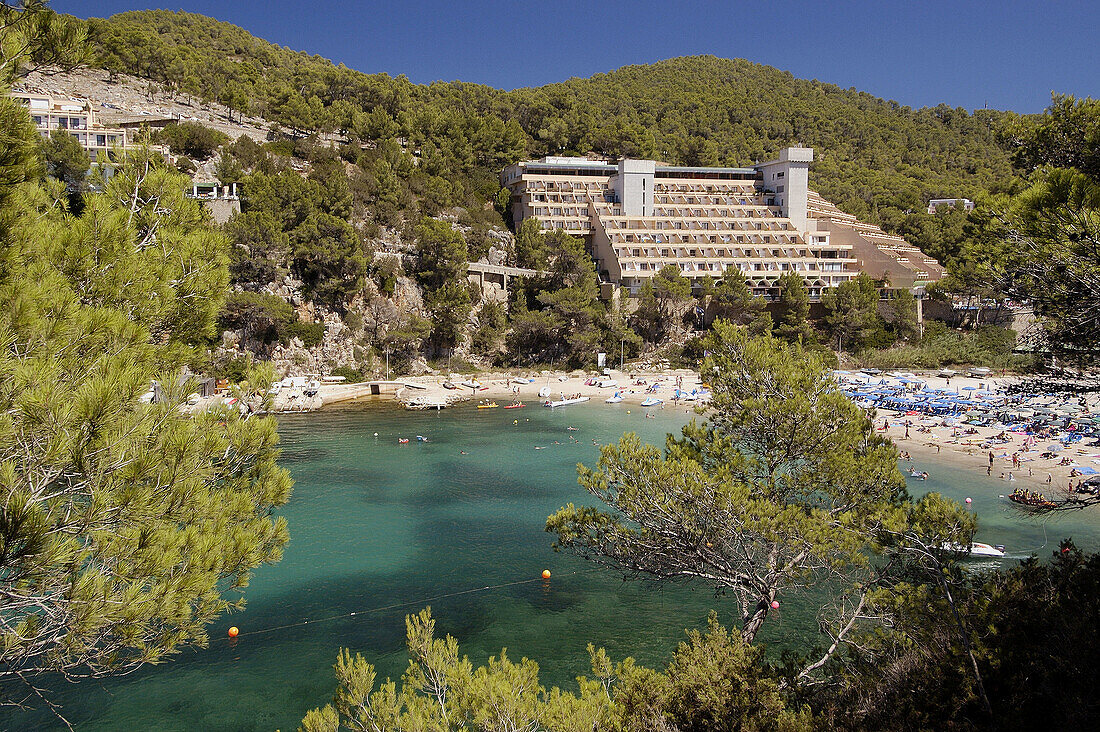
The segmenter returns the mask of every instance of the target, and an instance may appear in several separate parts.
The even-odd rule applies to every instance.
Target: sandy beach
[[[1054,457],[1042,457],[1053,439],[1040,439],[1028,450],[1024,446],[1027,435],[991,426],[969,425],[951,426],[922,424],[927,418],[920,416],[905,416],[897,412],[879,409],[875,415],[876,430],[892,439],[903,455],[907,453],[913,460],[903,462],[916,470],[931,473],[947,470],[962,470],[1003,480],[1006,495],[1019,486],[1041,492],[1052,498],[1064,496],[1072,480],[1075,486],[1084,476],[1074,475],[1076,468],[1089,467],[1100,470],[1100,447],[1071,446],[1062,450]],[[964,388],[969,386],[997,390],[1009,384],[1011,379],[979,379],[957,376],[947,380],[940,377],[920,376],[932,388]],[[1014,466],[1012,457],[1015,453],[1018,463]],[[994,456],[990,465],[990,452]]]
[[[398,396],[404,400],[418,397],[425,402],[435,398],[447,398],[451,401],[492,401],[503,407],[515,401],[522,402],[529,406],[541,406],[546,399],[538,396],[539,390],[550,389],[550,400],[580,396],[589,397],[590,401],[602,403],[617,392],[622,396],[622,404],[639,405],[650,396],[663,400],[663,404],[653,408],[676,408],[693,409],[697,401],[674,401],[673,396],[678,384],[682,391],[700,390],[704,388],[698,373],[687,369],[670,369],[658,371],[611,371],[610,376],[594,377],[591,373],[578,371],[529,374],[500,372],[448,378],[440,377],[420,377],[402,380],[425,388],[410,388]],[[477,390],[461,386],[453,390],[443,389],[445,380],[457,384],[471,379],[476,380],[481,386]],[[594,378],[612,379],[616,385],[603,387],[586,383]],[[655,393],[646,390],[654,384],[659,385]]]

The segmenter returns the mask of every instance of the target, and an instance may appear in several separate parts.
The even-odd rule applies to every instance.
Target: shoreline
[[[689,369],[667,369],[656,371],[626,369],[622,372],[613,369],[609,377],[595,376],[590,372],[574,371],[558,371],[520,374],[504,372],[494,372],[470,376],[454,374],[403,378],[399,383],[407,385],[381,394],[352,396],[346,399],[331,399],[332,395],[344,390],[352,391],[358,384],[327,386],[325,404],[351,404],[379,397],[390,398],[410,409],[436,409],[466,402],[492,401],[502,408],[516,400],[530,406],[542,406],[546,399],[557,400],[565,397],[584,396],[594,403],[602,403],[618,391],[622,397],[622,404],[637,406],[653,395],[664,402],[655,408],[679,406],[693,407],[701,402],[690,400],[676,400],[672,398],[678,382],[682,391],[702,390],[703,384],[698,373]],[[445,389],[442,384],[448,380],[457,385],[464,381],[475,381],[481,385],[476,390],[459,385],[456,389]],[[594,378],[607,378],[616,382],[615,388],[584,384]],[[550,388],[550,397],[538,397],[538,391]],[[659,385],[655,393],[645,391],[654,384]]]
[[[929,432],[918,432],[919,419],[881,410],[874,418],[876,434],[888,436],[902,454],[907,453],[913,458],[909,463],[917,470],[927,470],[931,474],[938,468],[958,468],[996,480],[1003,479],[1006,495],[1018,487],[1045,493],[1048,498],[1060,498],[1066,496],[1071,480],[1075,485],[1086,476],[1071,476],[1071,472],[1096,459],[1092,455],[1100,455],[1100,448],[1068,448],[1053,458],[1041,458],[1042,449],[1023,450],[1024,434],[1005,431],[1006,441],[993,440],[1002,431],[987,427],[975,427],[977,434],[952,436],[950,427],[931,427]],[[1064,456],[1074,459],[1074,465],[1059,465]],[[1011,455],[1018,454],[1020,465],[1014,469]],[[910,421],[909,438],[905,437],[906,421]],[[885,419],[890,423],[888,431],[881,428]],[[992,467],[989,461],[990,451],[994,456]],[[925,468],[922,463],[931,464],[932,468]],[[906,478],[912,480],[905,469]]]
[[[908,468],[931,473],[946,469],[958,469],[1004,480],[1005,495],[1018,487],[1046,493],[1049,498],[1064,497],[1071,481],[1076,485],[1084,477],[1070,474],[1083,467],[1100,469],[1100,447],[1069,446],[1054,457],[1042,458],[1045,451],[1040,445],[1026,451],[1023,446],[1025,435],[989,426],[960,425],[955,436],[951,426],[923,424],[924,415],[910,416],[880,408],[874,412],[875,433],[889,437],[901,453],[912,457],[901,466],[908,481],[915,481]],[[638,408],[647,397],[656,396],[664,403],[644,409],[681,409],[689,414],[705,402],[672,400],[678,378],[682,391],[704,388],[700,374],[689,369],[629,370],[612,370],[609,378],[618,383],[614,388],[585,384],[594,374],[582,371],[498,372],[470,376],[450,375],[410,377],[399,380],[409,386],[378,395],[364,395],[334,402],[332,406],[381,401],[410,408],[410,401],[419,398],[428,409],[465,403],[495,402],[500,409],[517,400],[529,407],[541,407],[545,399],[538,396],[540,390],[549,387],[552,400],[573,396],[586,396],[592,404],[601,403],[619,390],[624,405]],[[956,387],[995,385],[1006,379],[957,377],[952,377]],[[466,386],[451,390],[443,389],[443,381],[475,380],[482,385],[476,391]],[[920,377],[930,384],[945,381],[942,377]],[[655,394],[645,390],[655,383],[660,385]],[[1016,452],[1020,466],[1013,467],[1012,456]],[[989,452],[994,454],[992,468],[989,463]],[[1072,460],[1072,464],[1061,464],[1066,457]],[[358,385],[346,385],[349,391]],[[890,429],[882,428],[887,421]],[[288,414],[309,413],[292,411]]]

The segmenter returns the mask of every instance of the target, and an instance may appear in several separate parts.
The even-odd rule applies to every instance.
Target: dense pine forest
[[[786,145],[798,143],[816,148],[813,184],[844,210],[895,231],[919,231],[929,197],[981,197],[985,192],[1013,186],[1014,177],[1008,154],[998,145],[997,132],[1007,113],[988,110],[968,111],[944,106],[916,110],[851,89],[794,78],[791,74],[752,62],[703,56],[679,58],[540,87],[506,91],[458,81],[418,85],[401,76],[361,73],[321,58],[270,44],[235,26],[198,15],[163,11],[140,11],[87,22],[97,60],[105,69],[134,74],[229,109],[258,115],[302,133],[337,131],[352,141],[381,146],[392,140],[419,157],[416,175],[398,175],[402,184],[446,207],[493,199],[499,168],[520,158],[553,154],[651,157],[680,164],[742,165],[767,158]],[[375,163],[374,178],[387,174]]]
[[[918,110],[746,61],[702,56],[678,58],[539,87],[506,91],[460,81],[414,84],[402,75],[368,74],[266,42],[231,24],[184,12],[142,11],[74,22],[87,34],[88,62],[112,79],[140,78],[150,101],[164,95],[216,112],[228,121],[248,117],[270,128],[267,140],[232,139],[187,121],[158,133],[187,173],[206,160],[222,183],[242,183],[242,214],[229,222],[231,290],[218,324],[237,338],[231,350],[214,353],[215,369],[233,376],[235,353],[274,360],[281,369],[310,364],[353,378],[377,371],[386,354],[397,369],[424,368],[431,359],[471,359],[476,364],[536,365],[553,362],[584,365],[596,350],[659,351],[689,363],[698,357],[678,316],[696,306],[767,331],[772,324],[735,277],[695,293],[679,275],[657,278],[629,316],[601,301],[591,258],[574,244],[530,230],[507,234],[508,200],[499,185],[500,169],[518,160],[549,155],[633,156],[684,164],[740,166],[768,158],[792,143],[816,148],[810,184],[846,211],[898,234],[945,262],[958,256],[967,216],[960,211],[926,214],[929,198],[964,197],[981,202],[1023,187],[1006,142],[1021,120],[1013,113],[940,107]],[[862,282],[862,291],[837,301],[833,320],[863,323],[843,339],[851,351],[912,342],[911,313],[876,315],[873,288]],[[549,272],[546,278],[519,284],[508,303],[489,302],[464,283],[465,262],[487,256]],[[1005,350],[936,331],[934,347],[903,354],[904,365],[936,366],[960,361],[1005,363]],[[775,313],[777,332],[815,341],[796,277]],[[836,335],[825,323],[821,343]]]

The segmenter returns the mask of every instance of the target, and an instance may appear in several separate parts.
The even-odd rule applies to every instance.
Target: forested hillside
[[[996,130],[1005,113],[936,107],[915,110],[837,85],[796,79],[791,74],[747,61],[689,56],[540,87],[507,91],[461,82],[415,85],[403,77],[364,73],[262,41],[236,26],[188,13],[143,10],[88,22],[99,64],[108,69],[147,77],[168,88],[273,120],[299,132],[344,132],[353,142],[378,143],[396,139],[418,155],[418,171],[397,177],[418,197],[424,195],[445,206],[492,199],[497,190],[496,175],[501,167],[520,158],[550,154],[644,155],[675,163],[744,165],[768,157],[787,144],[800,143],[817,149],[812,184],[846,211],[919,239],[929,197],[980,197],[984,191],[1010,186],[1013,175],[1008,155],[996,142]]]
[[[689,56],[540,87],[505,91],[459,81],[417,85],[402,77],[365,73],[268,43],[231,24],[185,12],[141,11],[85,21],[93,66],[106,70],[112,86],[140,87],[147,102],[170,98],[177,108],[270,124],[271,135],[231,140],[189,120],[158,133],[186,172],[202,164],[223,183],[240,183],[242,212],[223,227],[231,242],[231,292],[218,319],[224,334],[213,354],[215,370],[231,376],[252,358],[271,359],[280,370],[321,369],[354,377],[377,373],[383,364],[419,371],[435,358],[453,368],[467,359],[483,365],[586,364],[597,350],[666,351],[672,357],[695,358],[685,313],[701,309],[768,331],[792,340],[817,341],[807,321],[809,303],[800,277],[785,280],[783,301],[766,314],[735,276],[696,291],[676,272],[666,272],[626,311],[601,300],[594,264],[579,242],[525,227],[513,238],[504,230],[508,203],[497,178],[504,165],[549,154],[647,157],[680,164],[747,166],[795,143],[816,148],[810,184],[845,210],[903,235],[935,257],[955,253],[966,216],[959,210],[932,217],[924,212],[931,197],[966,197],[980,201],[990,191],[1013,190],[1022,182],[1001,139],[1016,115],[942,107],[918,110],[741,60]],[[842,338],[851,349],[912,341],[907,314],[884,319],[875,314],[875,287],[869,281],[859,284],[867,328]],[[507,301],[466,282],[467,261],[484,257],[546,273],[511,288]],[[836,322],[852,322],[851,307],[834,304]]]

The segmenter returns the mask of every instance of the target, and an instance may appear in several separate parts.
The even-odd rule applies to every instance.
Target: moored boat
[[[524,408],[526,404],[521,402],[516,402],[506,405],[502,408],[506,409]]]
[[[567,399],[552,401],[545,401],[544,406],[553,408],[558,407],[567,406],[573,404],[585,402],[590,400],[590,397],[586,396],[580,396]]]
[[[495,402],[491,402],[487,401],[477,405],[477,409],[488,409],[497,408],[499,405]]]
[[[643,401],[640,406],[645,407],[654,406],[663,404],[663,400],[659,399],[655,397],[649,397]]]

